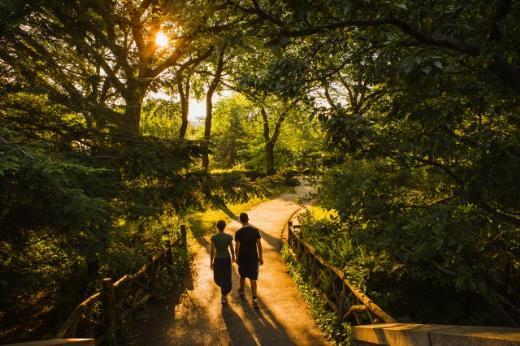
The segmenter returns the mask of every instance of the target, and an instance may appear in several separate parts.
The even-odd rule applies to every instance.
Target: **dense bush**
[[[302,216],[304,234],[324,256],[347,272],[351,280],[398,319],[429,323],[512,324],[518,317],[514,308],[520,288],[519,264],[515,258],[509,259],[503,253],[516,253],[519,234],[515,225],[492,221],[476,207],[459,199],[438,200],[434,197],[442,183],[435,173],[426,168],[402,169],[386,160],[365,161],[351,160],[332,170],[323,179],[320,197],[321,204],[337,212],[326,216],[309,213]],[[497,239],[496,234],[501,234],[504,238]]]

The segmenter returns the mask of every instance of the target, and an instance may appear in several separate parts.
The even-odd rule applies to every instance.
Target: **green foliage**
[[[459,200],[451,198],[440,199],[437,195],[442,182],[437,175],[424,168],[412,170],[401,168],[385,160],[377,161],[359,161],[351,160],[332,170],[324,178],[319,196],[324,205],[337,211],[339,217],[321,218],[305,215],[302,220],[305,237],[313,243],[320,253],[347,272],[350,279],[380,304],[399,319],[429,322],[487,324],[508,323],[506,314],[496,314],[497,303],[503,297],[495,288],[501,284],[503,270],[496,264],[509,265],[503,255],[503,246],[510,246],[505,252],[514,252],[518,243],[516,228],[491,222],[476,206],[461,204]],[[446,311],[435,305],[439,301],[451,301]],[[503,234],[511,241],[506,244],[496,238],[497,233]],[[386,293],[392,288],[397,290],[391,294]],[[405,283],[397,289],[397,282]],[[414,309],[420,304],[424,309]]]
[[[239,172],[206,173],[193,169],[203,150],[199,143],[174,139],[170,137],[135,136],[115,130],[103,131],[90,129],[78,115],[48,102],[45,97],[19,93],[6,95],[0,100],[0,186],[3,192],[1,196],[0,235],[1,310],[14,316],[21,310],[32,304],[35,296],[42,295],[46,297],[45,304],[56,305],[55,313],[65,316],[84,294],[92,293],[100,275],[117,277],[137,269],[160,245],[164,230],[171,232],[178,229],[180,217],[193,211],[230,202],[241,202],[256,194],[262,194],[265,188],[260,181],[254,182]],[[11,324],[26,323],[14,318],[1,328],[12,328]],[[48,317],[47,322],[53,322],[55,317]]]
[[[266,144],[263,121],[259,109],[260,105],[249,100],[241,94],[236,94],[231,97],[220,100],[215,108],[214,132],[212,142],[213,161],[215,166],[221,168],[230,168],[236,165],[241,165],[250,170],[261,171],[265,170],[266,160]],[[323,142],[321,130],[317,121],[309,121],[309,116],[305,108],[294,106],[286,107],[281,101],[274,99],[266,101],[267,106],[262,106],[269,111],[268,125],[272,133],[276,128],[277,121],[283,117],[279,132],[275,141],[274,152],[274,163],[277,168],[282,170],[294,167],[302,170],[308,165],[316,166],[317,159]]]
[[[230,168],[238,164],[242,164],[251,160],[249,151],[253,147],[258,147],[259,143],[255,138],[254,131],[254,127],[251,123],[255,109],[254,105],[243,96],[238,94],[229,98],[223,99],[218,102],[215,107],[212,142],[213,142],[213,160],[218,167],[223,168]]]
[[[415,321],[506,324],[519,325],[519,236],[518,171],[520,167],[518,140],[520,78],[518,74],[520,32],[516,24],[520,11],[520,4],[508,1],[486,2],[482,1],[370,2],[345,0],[332,3],[261,1],[244,11],[260,22],[256,26],[257,38],[272,48],[271,52],[249,53],[249,64],[259,59],[258,70],[244,73],[244,84],[264,95],[271,93],[290,98],[297,95],[314,106],[313,113],[323,126],[328,147],[321,160],[326,165],[320,202],[339,213],[336,221],[306,220],[316,246],[332,260],[346,268],[356,268],[360,281],[377,302],[383,304],[390,312]]]
[[[150,99],[144,104],[142,109],[141,128],[141,133],[144,135],[151,136],[163,139],[170,139],[177,138],[180,126],[180,113],[181,111],[178,103],[159,99]]]
[[[168,304],[171,300],[172,296],[177,297],[183,294],[185,287],[186,276],[190,269],[190,254],[188,249],[175,247],[174,246],[172,256],[173,263],[163,263],[158,274],[158,280],[156,289],[154,293],[153,301],[157,304]],[[141,328],[143,321],[151,317],[150,314],[154,312],[154,306],[150,310],[146,307],[139,309],[135,313],[131,314],[123,321],[118,321],[117,329],[113,331],[111,336],[113,344],[130,344],[135,343],[136,339],[142,335],[136,335]]]
[[[328,338],[332,340],[338,345],[343,345],[347,346],[351,344],[349,329],[349,325],[340,325],[335,314],[328,309],[320,293],[316,291],[306,279],[308,275],[303,265],[295,260],[286,244],[282,246],[281,253],[289,273],[295,281],[299,292],[310,308],[312,314],[320,328]]]

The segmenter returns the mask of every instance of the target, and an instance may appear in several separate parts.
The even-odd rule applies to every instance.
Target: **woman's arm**
[[[232,262],[236,262],[235,253],[233,245],[233,241],[230,241],[229,246],[231,252],[232,258]]]
[[[210,259],[210,267],[212,271],[213,269],[214,259],[215,253],[215,249],[213,241],[211,241]]]

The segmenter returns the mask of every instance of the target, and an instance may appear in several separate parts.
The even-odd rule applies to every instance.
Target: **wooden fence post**
[[[112,333],[114,329],[116,317],[115,308],[114,293],[113,282],[111,278],[104,278],[102,281],[102,295],[103,299],[104,321],[107,333]]]
[[[150,256],[150,283],[149,283],[151,291],[154,292],[155,289],[157,285],[159,270],[160,268],[159,259],[155,259],[154,256]]]
[[[173,257],[172,244],[170,239],[166,239],[168,240],[165,240],[165,245],[166,249],[165,258],[167,265],[169,266],[173,265]]]
[[[182,224],[180,226],[181,244],[183,248],[187,248],[187,240],[186,229],[186,225]]]
[[[292,248],[292,233],[291,235],[292,229],[292,221],[288,221],[288,226],[287,241],[288,243],[290,248]]]

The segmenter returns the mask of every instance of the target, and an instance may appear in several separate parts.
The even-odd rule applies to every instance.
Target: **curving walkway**
[[[287,272],[279,251],[281,244],[280,236],[288,220],[299,208],[295,201],[297,194],[285,194],[280,197],[261,204],[249,212],[251,222],[261,230],[265,264],[260,269],[258,294],[260,301],[260,310],[254,310],[251,306],[250,290],[246,287],[246,300],[241,300],[237,294],[238,282],[237,267],[233,264],[233,288],[228,305],[223,307],[220,302],[220,292],[212,280],[212,272],[209,267],[209,237],[200,239],[201,246],[194,261],[194,271],[193,286],[177,305],[163,309],[153,318],[142,343],[148,345],[324,345],[328,343],[314,321],[307,306],[298,294],[295,284]],[[234,234],[239,225],[234,223],[227,227],[226,233]],[[297,188],[299,194],[306,192],[306,186]]]

